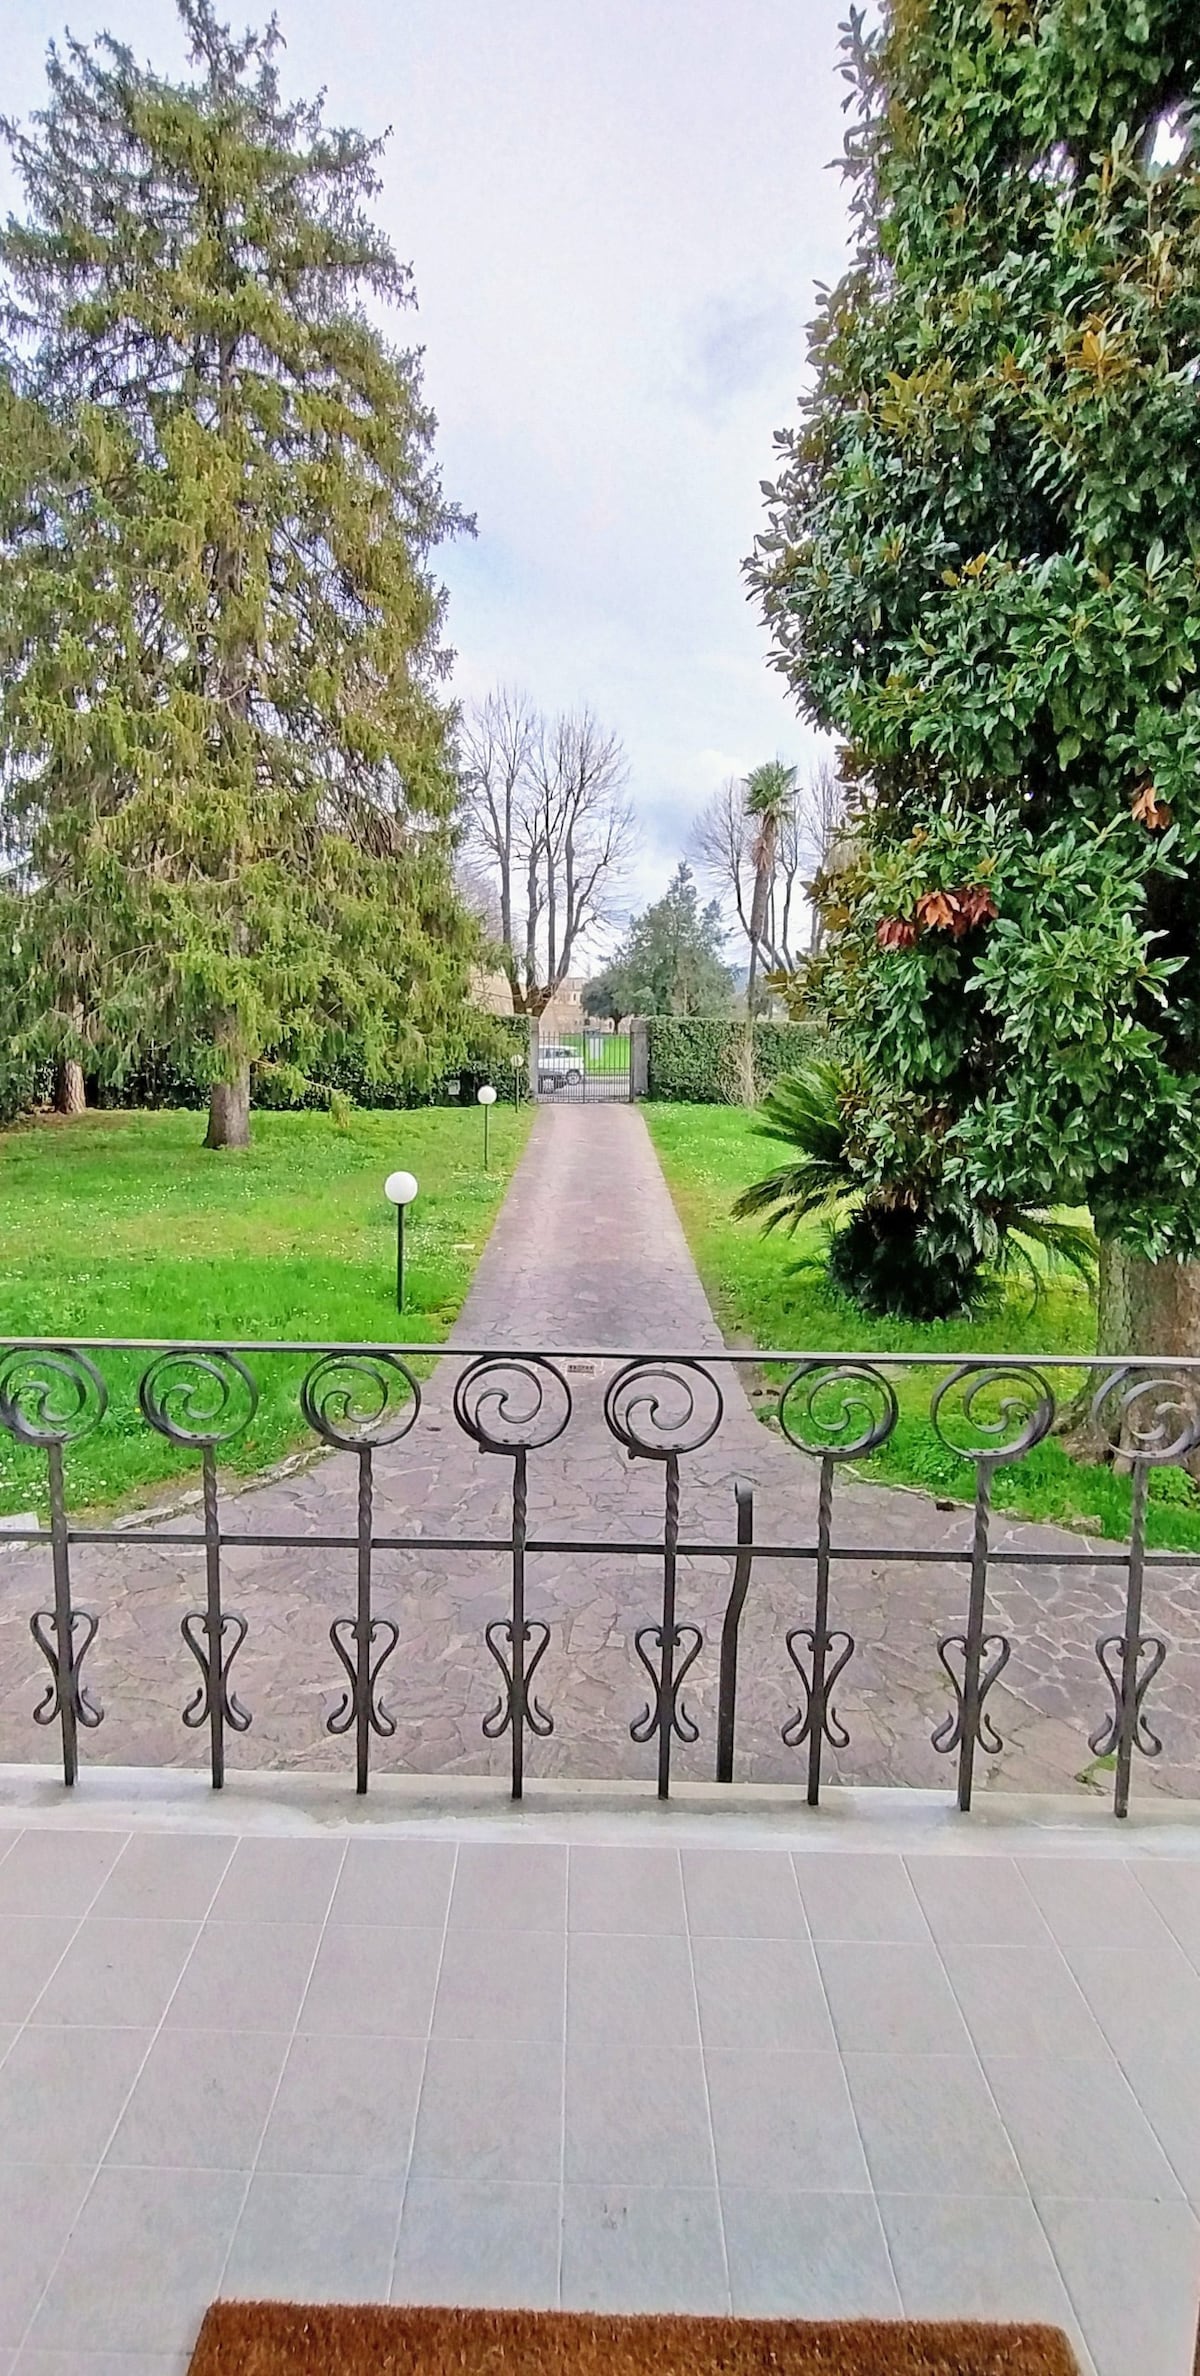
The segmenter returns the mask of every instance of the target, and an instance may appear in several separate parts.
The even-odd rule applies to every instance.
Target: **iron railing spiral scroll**
[[[405,1742],[400,1626],[376,1577],[377,1554],[407,1551],[453,1562],[496,1553],[505,1559],[507,1609],[481,1627],[480,1658],[501,1684],[479,1716],[484,1739],[509,1741],[513,1798],[524,1793],[530,1749],[555,1734],[554,1692],[541,1679],[566,1651],[536,1600],[539,1558],[656,1563],[657,1607],[629,1628],[630,1648],[650,1687],[643,1707],[623,1717],[633,1742],[653,1748],[657,1792],[669,1796],[675,1747],[695,1750],[704,1736],[684,1686],[702,1670],[706,1631],[687,1614],[691,1561],[716,1561],[730,1570],[720,1634],[714,1762],[718,1782],[736,1778],[739,1632],[762,1559],[789,1563],[793,1621],[781,1623],[774,1652],[798,1702],[778,1731],[811,1806],[820,1803],[826,1754],[851,1746],[853,1704],[840,1716],[833,1695],[853,1702],[857,1643],[838,1613],[838,1577],[849,1561],[886,1568],[890,1556],[967,1575],[963,1625],[929,1640],[930,1673],[946,1675],[952,1702],[930,1737],[937,1754],[956,1757],[957,1806],[969,1811],[980,1759],[1004,1754],[989,1702],[1013,1655],[1010,1633],[994,1620],[993,1585],[1012,1569],[1079,1566],[1120,1582],[1121,1604],[1094,1643],[1109,1710],[1087,1736],[1094,1757],[1112,1761],[1114,1812],[1127,1813],[1135,1757],[1158,1758],[1167,1726],[1151,1705],[1172,1642],[1145,1614],[1159,1572],[1200,1563],[1150,1547],[1148,1512],[1153,1472],[1200,1454],[1200,1360],[1099,1362],[1046,1358],[694,1353],[347,1345],[156,1344],[129,1340],[64,1344],[0,1339],[0,1427],[39,1473],[50,1525],[16,1524],[5,1537],[49,1552],[50,1599],[31,1613],[30,1632],[50,1672],[32,1717],[59,1730],[64,1783],[77,1782],[81,1741],[104,1717],[81,1672],[104,1627],[103,1611],[74,1602],[76,1547],[201,1549],[205,1560],[204,1602],[182,1616],[181,1637],[200,1677],[180,1706],[182,1726],[206,1732],[212,1786],[223,1786],[229,1749],[252,1725],[231,1678],[254,1621],[224,1604],[224,1561],[229,1548],[288,1549],[303,1563],[334,1550],[356,1556],[354,1611],[333,1618],[329,1736],[353,1738],[356,1790],[366,1792],[379,1743]],[[1131,1480],[1129,1541],[1046,1551],[994,1538],[998,1475],[1042,1446],[1090,1376],[1093,1416]],[[353,1531],[258,1532],[252,1503],[229,1493],[220,1465],[255,1419],[267,1364],[279,1358],[298,1370],[297,1425],[317,1447],[356,1463]],[[838,1474],[883,1450],[914,1403],[913,1376],[931,1383],[924,1409],[936,1444],[958,1464],[971,1494],[968,1522],[919,1549],[849,1542]],[[67,1484],[76,1448],[99,1427],[147,1427],[197,1462],[199,1522],[100,1523],[70,1517]],[[388,1507],[403,1510],[406,1478],[427,1424],[451,1430],[467,1460],[511,1464],[503,1529],[475,1534],[385,1530],[377,1520],[377,1462],[387,1458]],[[590,1463],[598,1446],[662,1473],[661,1514],[649,1534],[614,1527],[596,1539],[538,1528],[535,1512],[554,1509],[546,1458],[569,1465],[582,1428]],[[721,1441],[740,1362],[778,1379],[770,1414],[778,1437],[815,1476],[814,1517],[785,1539],[772,1537],[762,1482],[736,1481]],[[732,1492],[733,1539],[694,1538],[686,1523],[690,1480]],[[580,1370],[603,1380],[590,1406],[571,1381]],[[438,1361],[450,1365],[452,1391],[429,1383]],[[383,1698],[383,1671],[395,1660],[390,1704]]]

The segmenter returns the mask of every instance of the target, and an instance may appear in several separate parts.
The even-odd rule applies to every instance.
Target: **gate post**
[[[536,1015],[530,1015],[528,1019],[528,1041],[529,1093],[531,1102],[539,1102],[539,1092],[540,1021]]]
[[[647,1021],[643,1018],[632,1018],[629,1025],[630,1047],[630,1099],[634,1100],[647,1097],[649,1085],[649,1042]]]

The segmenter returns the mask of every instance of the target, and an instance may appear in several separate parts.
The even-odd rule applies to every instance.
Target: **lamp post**
[[[483,1109],[484,1126],[483,1147],[484,1170],[489,1169],[489,1128],[490,1108],[495,1104],[497,1097],[496,1089],[490,1085],[483,1085],[477,1092],[478,1101]]]
[[[415,1176],[402,1169],[389,1174],[384,1184],[384,1193],[397,1210],[396,1302],[398,1312],[404,1311],[404,1264],[405,1210],[418,1194],[418,1183]]]

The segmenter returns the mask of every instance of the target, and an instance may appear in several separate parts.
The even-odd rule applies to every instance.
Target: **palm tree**
[[[796,796],[797,769],[777,758],[753,769],[744,780],[744,808],[755,829],[752,847],[754,878],[750,920],[750,959],[747,998],[748,1012],[752,1022],[759,950],[766,931],[771,891],[775,876],[781,826]]]

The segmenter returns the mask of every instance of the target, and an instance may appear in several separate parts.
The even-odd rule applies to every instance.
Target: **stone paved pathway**
[[[542,1109],[450,1345],[718,1350],[720,1340],[640,1113],[625,1105]],[[969,1546],[971,1512],[846,1479],[838,1484],[834,1538],[881,1549],[835,1569],[832,1622],[849,1627],[859,1646],[836,1697],[851,1746],[827,1753],[827,1779],[953,1787],[953,1766],[929,1742],[950,1698],[934,1649],[937,1634],[962,1625],[967,1569],[920,1566],[905,1555],[935,1546]],[[500,1554],[418,1552],[376,1555],[376,1607],[401,1629],[384,1685],[398,1722],[394,1739],[373,1742],[373,1764],[422,1772],[507,1772],[508,1744],[484,1741],[480,1722],[497,1695],[482,1628],[507,1610],[507,1560]],[[655,1561],[544,1553],[530,1561],[528,1611],[552,1628],[538,1686],[556,1721],[552,1738],[528,1744],[530,1774],[653,1777],[656,1748],[631,1742],[628,1727],[646,1697],[631,1637],[659,1614],[660,1571]],[[1053,1566],[994,1572],[990,1607],[1013,1641],[1013,1658],[987,1704],[1007,1745],[1001,1759],[979,1761],[978,1788],[1085,1789],[1086,1734],[1107,1711],[1093,1641],[1119,1625],[1120,1572]],[[249,1622],[235,1685],[255,1717],[251,1734],[230,1744],[230,1764],[352,1770],[352,1745],[323,1729],[339,1691],[329,1620],[353,1612],[354,1554],[314,1549],[225,1552],[226,1602]],[[203,1597],[203,1552],[139,1546],[127,1534],[120,1545],[76,1550],[76,1597],[102,1620],[88,1670],[108,1712],[83,1757],[127,1764],[203,1764],[206,1743],[178,1721],[197,1674],[179,1639],[179,1616]],[[456,1428],[449,1401],[460,1364],[449,1353],[439,1365],[412,1436],[376,1459],[376,1530],[456,1537],[507,1532],[511,1463],[479,1452]],[[604,1362],[572,1379],[576,1413],[564,1438],[530,1458],[530,1530],[545,1537],[648,1539],[662,1528],[663,1473],[657,1463],[627,1460],[603,1423]],[[817,1468],[758,1422],[732,1367],[721,1367],[725,1419],[710,1445],[683,1463],[683,1539],[732,1540],[735,1478],[754,1484],[760,1539],[812,1540]],[[748,1780],[800,1779],[803,1758],[780,1742],[780,1727],[796,1708],[783,1634],[809,1617],[810,1567],[766,1558],[757,1563],[743,1625],[737,1773]],[[1200,1573],[1185,1564],[1152,1580],[1146,1616],[1172,1643],[1152,1704],[1167,1746],[1157,1765],[1139,1759],[1133,1787],[1200,1797]],[[29,1721],[45,1672],[28,1636],[29,1609],[48,1596],[48,1555],[15,1547],[0,1551],[0,1760],[54,1759],[57,1738]],[[250,1531],[352,1532],[357,1476],[353,1455],[338,1454],[225,1501],[225,1524]],[[713,1775],[717,1652],[730,1563],[713,1559],[683,1563],[678,1616],[703,1628],[706,1642],[685,1694],[701,1728],[698,1744],[676,1748],[678,1774]],[[1056,1529],[996,1522],[997,1547],[1077,1553],[1079,1540]]]

